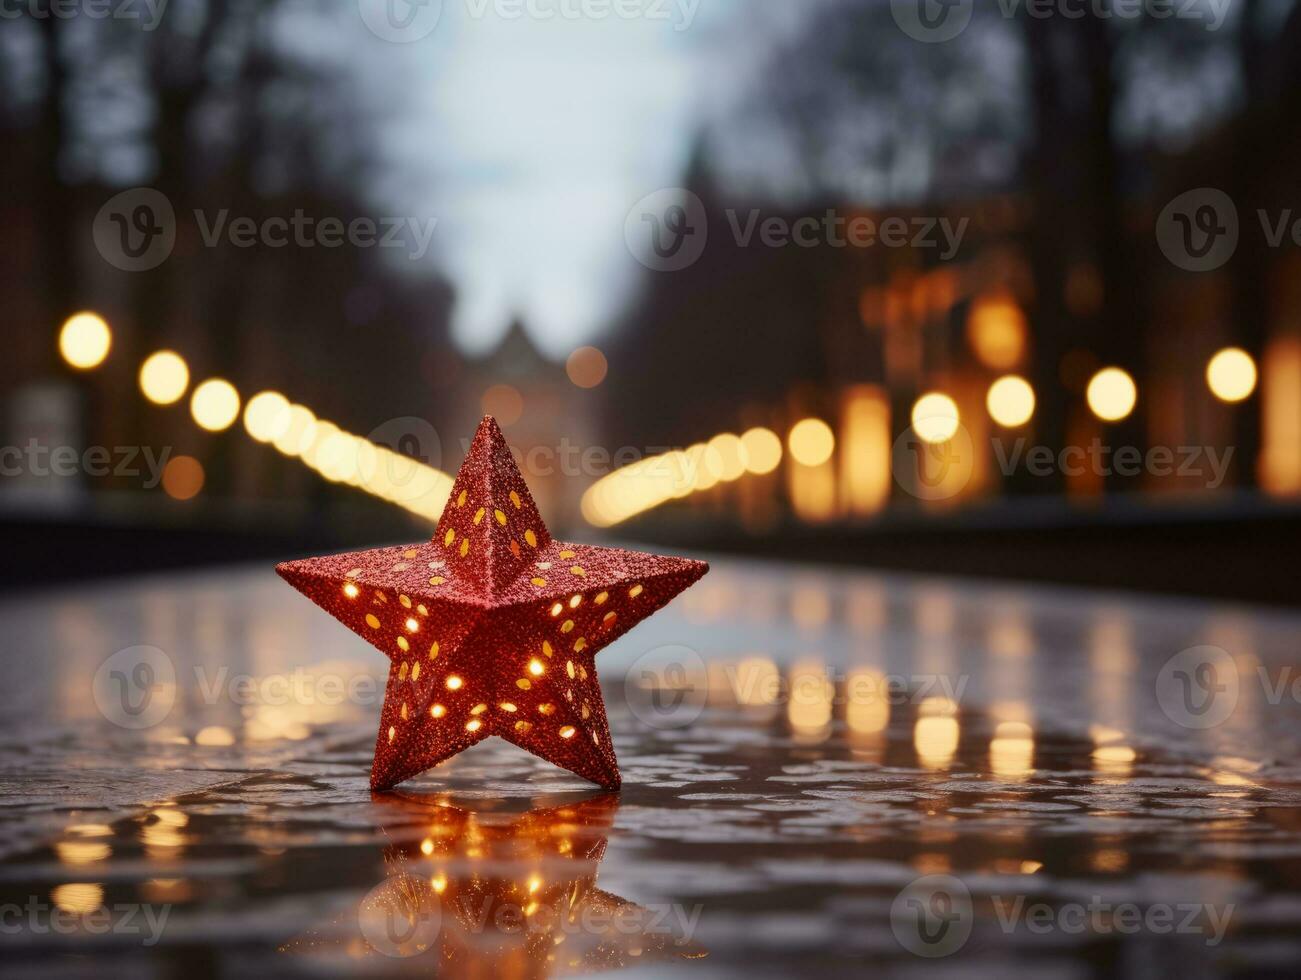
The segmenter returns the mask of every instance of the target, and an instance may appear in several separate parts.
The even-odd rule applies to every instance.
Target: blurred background
[[[1080,582],[1296,603],[1295,556],[1301,537],[1301,4],[1294,0],[1030,1],[814,0],[784,5],[730,0],[110,0],[9,2],[0,21],[5,348],[0,361],[0,517],[18,588],[36,582],[418,539],[431,531],[480,416],[497,417],[555,534],[886,567]]]

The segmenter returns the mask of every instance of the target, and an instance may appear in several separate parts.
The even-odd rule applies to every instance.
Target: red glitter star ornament
[[[371,778],[372,789],[387,789],[434,766],[494,734],[610,790],[621,785],[593,655],[702,577],[708,569],[706,562],[553,541],[494,419],[484,418],[457,477],[436,532],[431,542],[282,563],[276,570],[286,581],[391,658]]]

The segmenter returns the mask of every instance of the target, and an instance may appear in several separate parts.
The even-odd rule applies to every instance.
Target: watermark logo
[[[973,0],[891,0],[891,12],[897,26],[912,39],[925,43],[941,43],[954,39],[966,29],[972,18],[974,5]]]
[[[127,648],[114,653],[101,664],[93,679],[93,698],[102,715],[111,722],[127,729],[140,730],[160,724],[170,713],[176,698],[176,677],[174,665],[170,657],[157,647],[141,645]]]
[[[352,247],[359,249],[405,249],[409,260],[421,261],[428,253],[439,219],[398,216],[340,218],[336,216],[315,217],[297,208],[290,214],[257,218],[234,214],[225,208],[211,212],[198,209],[191,211],[200,244],[207,249],[220,247],[281,249],[292,246],[299,249]],[[93,241],[101,256],[114,267],[127,272],[144,272],[158,267],[172,255],[178,232],[178,218],[168,197],[153,188],[142,187],[118,193],[99,210],[93,226]]]
[[[1199,188],[1180,195],[1164,208],[1157,221],[1156,232],[1159,247],[1168,260],[1180,269],[1191,272],[1207,272],[1220,268],[1232,258],[1238,246],[1240,230],[1238,211],[1232,199],[1223,191],[1213,188]]]
[[[175,246],[177,228],[175,210],[166,195],[153,188],[139,187],[118,193],[100,208],[93,223],[93,240],[100,255],[110,264],[121,271],[142,272],[156,268],[169,258]]]
[[[371,947],[385,956],[396,958],[408,958],[425,953],[437,943],[442,926],[441,906],[436,894],[430,889],[428,881],[408,875],[402,875],[382,883],[369,891],[358,908],[358,922],[362,934]]]
[[[683,188],[665,188],[647,195],[634,204],[625,221],[625,241],[633,257],[652,271],[667,272],[680,271],[693,265],[703,254],[708,238],[708,220],[703,203],[697,195]]]
[[[430,470],[439,470],[442,460],[441,439],[433,425],[420,417],[399,417],[383,423],[368,434],[367,441],[375,446],[383,447],[392,451],[378,454],[368,454],[359,461],[359,475],[366,486],[399,503],[406,503],[422,498],[430,492]]]
[[[97,904],[102,895],[98,885],[60,885],[61,889],[91,890],[98,893],[87,908],[77,911],[30,896],[24,904],[13,902],[0,904],[0,935],[15,936],[25,934],[37,936],[115,936],[136,937],[143,947],[154,947],[161,939],[172,909],[170,904],[157,905],[133,903]]]
[[[913,954],[926,958],[942,958],[957,952],[965,945],[971,934],[973,923],[973,905],[970,891],[962,881],[950,875],[930,875],[917,879],[899,892],[891,906],[891,928],[899,944]]]
[[[696,651],[683,645],[666,645],[649,650],[637,658],[629,667],[624,680],[625,699],[634,716],[650,727],[658,729],[678,729],[688,727],[698,719],[704,710],[708,699],[708,673],[704,661]]]
[[[892,472],[895,480],[906,493],[922,501],[938,501],[954,498],[966,488],[973,476],[975,464],[974,444],[966,427],[947,418],[916,420],[895,439],[892,449]],[[936,434],[946,432],[951,426],[952,431],[948,438],[939,441]],[[927,434],[924,439],[918,430],[919,426]]]
[[[0,20],[28,17],[38,20],[69,20],[82,17],[93,20],[140,21],[140,30],[153,31],[158,27],[170,0],[55,0],[49,3],[38,0],[0,0]]]
[[[1204,645],[1183,650],[1171,657],[1162,667],[1157,676],[1156,691],[1158,702],[1165,715],[1183,728],[1206,729],[1222,725],[1236,708],[1240,693],[1240,677],[1235,661],[1229,653],[1219,647]]]
[[[430,35],[437,27],[441,19],[443,10],[443,0],[358,0],[359,11],[364,24],[375,36],[384,41],[401,44],[416,42]]]

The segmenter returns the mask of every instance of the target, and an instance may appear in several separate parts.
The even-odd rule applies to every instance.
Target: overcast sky
[[[386,126],[386,156],[394,163],[385,198],[438,217],[434,258],[452,277],[458,293],[453,339],[468,352],[492,348],[517,312],[545,351],[557,359],[599,337],[641,270],[624,246],[623,221],[633,203],[652,191],[678,183],[695,135],[712,115],[726,110],[751,78],[774,25],[767,14],[762,25],[744,0],[646,0],[667,19],[504,18],[497,0],[446,0],[434,33],[414,44],[391,45],[365,38],[372,71],[391,71],[403,81],[400,109]],[[586,0],[530,0],[541,9],[579,9]]]

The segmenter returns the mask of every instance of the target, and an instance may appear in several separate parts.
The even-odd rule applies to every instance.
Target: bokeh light
[[[112,341],[112,335],[107,323],[95,313],[83,312],[70,317],[61,328],[58,342],[61,355],[70,366],[80,370],[93,369],[102,363],[108,355]]]
[[[1239,348],[1230,347],[1221,350],[1213,356],[1207,366],[1206,377],[1209,388],[1216,398],[1229,403],[1241,402],[1250,397],[1255,390],[1259,378],[1255,361],[1247,352]]]
[[[820,466],[830,460],[835,448],[835,436],[831,428],[823,420],[808,417],[792,427],[788,436],[788,446],[794,459],[802,465],[812,467]]]
[[[960,422],[960,415],[958,407],[951,397],[938,392],[931,392],[923,395],[915,402],[911,415],[912,428],[919,438],[928,443],[937,444],[947,442],[957,432]]]
[[[484,414],[494,416],[501,427],[510,426],[519,420],[524,410],[524,402],[520,393],[514,386],[503,384],[490,386],[481,397],[481,407]]]
[[[716,460],[719,467],[718,478],[724,482],[731,482],[740,478],[747,470],[746,452],[739,436],[731,433],[724,433],[712,438],[708,444],[711,460]]]
[[[237,391],[229,382],[219,378],[206,380],[195,388],[190,401],[191,414],[195,422],[202,428],[211,432],[220,432],[230,427],[239,415],[240,407],[240,399]]]
[[[988,367],[1003,370],[1015,367],[1023,357],[1026,345],[1027,328],[1025,317],[1020,308],[1009,295],[993,295],[978,299],[972,306],[967,326],[969,344],[979,360]]]
[[[245,429],[254,440],[263,443],[273,442],[288,430],[291,422],[290,404],[283,394],[273,391],[264,391],[251,398],[246,406],[243,418]]]
[[[585,346],[574,351],[567,360],[566,369],[569,378],[573,384],[580,388],[589,389],[599,386],[606,378],[608,371],[608,363],[604,354],[597,347]]]
[[[1098,418],[1104,421],[1113,422],[1123,420],[1131,414],[1137,402],[1137,388],[1131,376],[1120,368],[1110,367],[1097,372],[1089,383],[1086,395],[1089,407]]]
[[[192,456],[174,456],[165,466],[162,477],[162,487],[169,497],[179,501],[191,500],[202,490],[205,480],[205,472],[201,463]]]
[[[986,405],[991,418],[1001,426],[1012,428],[1022,426],[1032,418],[1036,407],[1036,398],[1032,386],[1023,378],[1013,375],[1009,375],[996,380],[990,387],[987,394]]]
[[[143,362],[139,372],[138,380],[141,391],[150,402],[164,406],[173,404],[183,397],[189,385],[189,372],[187,364],[181,356],[171,350],[162,350],[153,354]]]
[[[289,409],[289,420],[284,430],[273,441],[275,448],[286,456],[301,456],[314,442],[317,422],[316,415],[304,406],[297,404],[292,404]]]
[[[778,435],[770,429],[759,427],[748,430],[740,437],[748,471],[755,475],[766,475],[773,472],[780,464],[783,453],[782,443]]]

